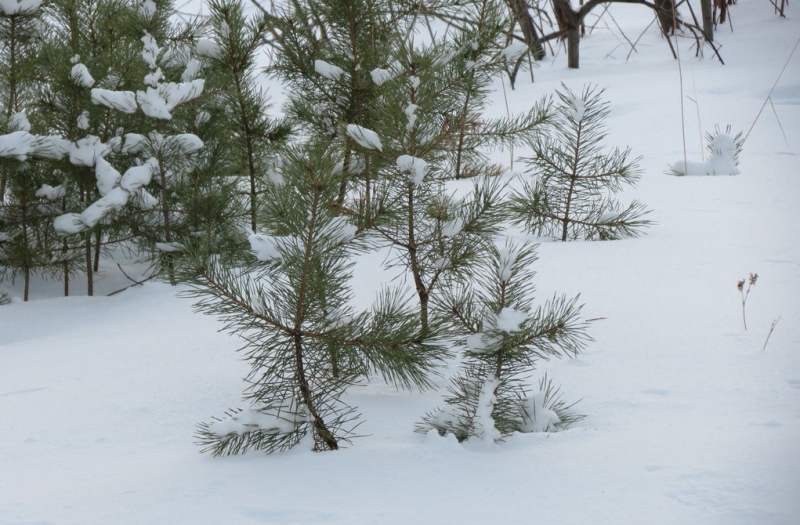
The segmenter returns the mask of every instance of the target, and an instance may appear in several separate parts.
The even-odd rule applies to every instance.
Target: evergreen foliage
[[[505,184],[491,178],[504,170],[487,162],[486,149],[528,143],[549,116],[544,103],[515,118],[491,120],[482,115],[492,81],[505,65],[501,44],[506,20],[503,6],[492,0],[463,1],[463,26],[451,40],[431,43],[416,42],[414,35],[424,22],[415,6],[385,2],[352,0],[314,2],[313,13],[293,3],[293,9],[268,20],[282,37],[274,71],[293,87],[288,112],[306,124],[309,132],[341,147],[343,181],[340,201],[343,211],[355,215],[359,227],[374,230],[395,249],[390,264],[405,268],[419,301],[420,338],[437,337],[429,311],[430,297],[450,279],[467,273],[472,259],[483,255],[489,236],[500,231],[503,214],[500,200]],[[457,199],[445,196],[445,181],[476,176],[470,195]],[[311,20],[306,25],[296,20]]]
[[[390,2],[358,0],[321,0],[312,4],[293,3],[261,17],[276,53],[274,71],[291,89],[286,112],[301,125],[307,141],[274,157],[269,166],[268,200],[259,208],[258,230],[248,236],[257,261],[243,261],[212,247],[210,253],[197,253],[194,297],[200,310],[224,317],[228,331],[244,336],[252,370],[246,395],[249,405],[200,425],[198,437],[205,450],[220,455],[259,449],[271,452],[292,447],[306,435],[313,436],[315,450],[334,450],[355,435],[357,412],[340,399],[347,386],[375,372],[402,386],[427,386],[431,367],[446,354],[441,347],[468,332],[466,325],[506,310],[506,303],[527,312],[532,298],[526,285],[506,299],[506,282],[499,308],[481,287],[469,284],[475,276],[490,273],[499,255],[492,238],[503,231],[508,214],[504,200],[508,178],[486,160],[489,149],[529,144],[551,117],[546,100],[515,118],[491,120],[482,115],[492,81],[505,67],[502,44],[503,11],[494,0],[467,1],[463,27],[448,41],[426,44],[414,42],[415,26],[424,22],[415,11]],[[518,415],[526,403],[509,401],[523,392],[522,384],[536,356],[576,353],[583,337],[576,304],[561,297],[531,313],[523,338],[510,341],[492,362],[498,373],[502,401],[493,417],[528,423],[500,424],[503,436],[533,422]],[[412,290],[382,294],[369,313],[354,314],[348,302],[352,250],[372,250],[389,247],[388,269],[401,267]],[[492,380],[481,364],[468,365],[462,384],[480,385]],[[542,399],[560,410],[562,427],[573,417],[548,385]],[[448,184],[463,178],[461,195],[448,195]],[[414,294],[418,307],[409,310],[403,296]],[[520,257],[520,267],[532,262],[532,255]],[[453,322],[454,309],[464,321]],[[522,282],[531,276],[520,270]]]
[[[608,114],[608,103],[602,100],[602,91],[590,86],[585,87],[580,97],[564,86],[557,93],[560,103],[553,125],[553,134],[539,137],[533,143],[534,158],[527,160],[534,180],[524,182],[522,189],[514,193],[510,200],[515,223],[523,225],[527,231],[539,236],[546,236],[565,241],[583,238],[587,240],[610,240],[638,236],[651,222],[643,218],[648,212],[643,204],[635,200],[626,207],[614,197],[627,185],[634,185],[641,178],[636,160],[629,160],[630,150],[615,149],[607,153],[602,149],[606,133],[604,121]]]
[[[232,174],[244,174],[241,191],[247,194],[246,210],[249,227],[252,231],[258,230],[261,202],[268,196],[273,185],[269,178],[274,154],[274,146],[286,140],[292,131],[286,119],[275,120],[268,118],[269,100],[266,92],[257,82],[255,77],[256,59],[258,53],[263,50],[268,32],[268,27],[265,14],[256,15],[249,19],[245,17],[242,3],[229,0],[213,0],[208,3],[211,14],[207,23],[211,30],[211,40],[215,45],[214,52],[205,56],[204,60],[208,62],[207,79],[220,93],[214,97],[214,108],[225,112],[214,116],[207,125],[221,125],[216,141],[226,150],[210,157],[225,159],[224,170]]]
[[[342,166],[340,193],[337,205],[345,209],[358,210],[365,223],[371,223],[373,215],[387,210],[380,208],[381,197],[375,194],[374,182],[381,167],[385,167],[390,160],[380,155],[379,148],[360,148],[357,138],[345,131],[349,125],[380,132],[378,123],[386,121],[380,102],[384,91],[374,75],[376,71],[384,71],[386,78],[400,73],[391,59],[393,53],[409,33],[409,13],[404,2],[397,3],[384,0],[316,0],[312,2],[284,2],[277,5],[273,16],[268,17],[270,32],[278,37],[271,40],[275,53],[271,70],[289,86],[289,101],[285,109],[287,115],[302,125],[302,130],[318,139],[326,138],[338,148]],[[351,202],[345,205],[350,190]]]
[[[428,386],[427,372],[442,355],[440,348],[414,340],[419,326],[400,293],[384,291],[369,312],[355,312],[350,305],[351,251],[359,246],[356,227],[343,217],[334,213],[340,178],[331,146],[316,144],[288,149],[283,157],[283,185],[274,192],[274,200],[266,205],[272,227],[282,235],[250,235],[250,241],[257,259],[245,267],[235,268],[199,254],[194,271],[196,285],[188,295],[197,299],[196,308],[206,313],[222,316],[227,330],[246,339],[245,356],[252,366],[246,398],[250,406],[243,411],[235,408],[222,417],[199,425],[199,442],[214,455],[239,453],[251,448],[272,452],[293,447],[306,435],[313,439],[314,450],[336,450],[355,436],[358,414],[340,398],[347,388],[366,376],[377,374],[400,387]]]
[[[36,58],[41,53],[44,28],[42,17],[41,0],[27,0],[14,3],[4,3],[0,9],[0,275],[23,278],[24,284],[23,299],[28,299],[32,275],[38,274],[44,277],[52,276],[57,270],[52,261],[52,252],[58,240],[48,224],[52,218],[52,208],[48,202],[41,202],[37,193],[44,182],[49,181],[48,170],[37,158],[59,158],[65,154],[63,143],[30,133],[42,129],[33,105],[37,84]]]
[[[392,203],[393,213],[373,219],[375,229],[392,246],[396,256],[391,262],[405,268],[419,300],[421,335],[433,336],[429,306],[432,297],[453,280],[464,280],[472,271],[471,267],[488,254],[491,237],[502,230],[506,214],[503,203],[504,179],[500,177],[504,170],[488,162],[486,152],[499,147],[511,147],[531,142],[550,117],[545,104],[536,104],[516,118],[488,119],[483,114],[492,80],[501,72],[504,64],[499,45],[505,20],[497,2],[476,0],[464,4],[465,24],[452,40],[434,44],[420,44],[402,39],[388,60],[392,65],[390,70],[374,70],[371,75],[381,79],[382,95],[378,105],[382,119],[373,126],[386,145],[380,153],[391,162],[381,170],[377,192],[386,191],[382,202]],[[447,196],[446,182],[470,177],[473,186],[462,198]]]
[[[195,25],[183,27],[170,22],[171,9],[169,3],[161,3],[158,10],[150,1],[129,8],[128,15],[136,36],[125,43],[136,48],[136,59],[122,65],[134,78],[122,79],[112,68],[90,91],[91,104],[104,109],[104,137],[92,135],[73,143],[77,154],[71,156],[72,163],[85,165],[95,172],[99,196],[87,190],[83,195],[91,195],[91,204],[82,211],[64,214],[56,220],[55,227],[63,236],[94,230],[97,238],[105,237],[97,229],[109,223],[122,225],[135,241],[137,252],[148,254],[167,268],[172,281],[175,258],[185,247],[236,213],[228,210],[235,202],[232,186],[209,176],[219,168],[219,158],[202,157],[197,153],[205,146],[199,135],[185,131],[205,131],[208,115],[198,104],[206,83],[197,77],[202,65],[191,56],[198,29]],[[109,137],[108,120],[119,125]],[[86,155],[85,149],[95,147],[94,155]],[[139,87],[136,91],[127,91],[128,86]],[[115,165],[128,167],[118,170]]]
[[[448,289],[436,307],[450,315],[452,332],[461,334],[457,341],[465,348],[462,370],[452,382],[445,400],[446,406],[426,415],[416,431],[425,433],[434,428],[441,436],[452,432],[460,442],[472,438],[487,441],[498,441],[513,433],[549,429],[561,429],[580,418],[562,401],[550,382],[544,379],[536,392],[528,392],[526,384],[538,361],[553,358],[574,357],[589,339],[585,334],[585,323],[579,320],[580,308],[576,298],[555,297],[536,308],[532,308],[534,289],[532,264],[536,259],[533,247],[507,242],[502,248],[493,247],[491,257],[474,276],[472,281],[464,281]]]
[[[61,210],[54,210],[51,221],[64,213],[79,213],[111,189],[95,166],[100,158],[111,157],[119,142],[119,130],[139,126],[140,116],[120,112],[91,103],[91,88],[96,87],[114,90],[126,85],[132,85],[147,72],[141,58],[141,33],[137,30],[139,14],[132,4],[121,0],[103,0],[95,3],[82,0],[67,0],[48,4],[45,12],[48,27],[43,50],[37,64],[44,87],[37,92],[36,103],[50,133],[66,140],[69,151],[66,159],[52,163],[53,174],[49,183],[59,188],[61,196],[55,202]],[[108,249],[128,237],[130,233],[124,226],[124,220],[104,220],[79,235],[62,238],[61,249],[53,258],[62,263],[65,295],[69,294],[70,273],[81,271],[87,276],[87,295],[94,295],[94,273],[98,271],[102,254]]]
[[[0,152],[3,196],[0,219],[0,262],[8,273],[44,268],[64,279],[67,294],[70,274],[85,271],[92,295],[92,277],[105,250],[121,244],[161,265],[172,283],[184,278],[199,311],[222,318],[226,330],[245,339],[244,355],[251,367],[243,404],[198,425],[197,437],[204,451],[217,455],[287,450],[303,441],[318,451],[340,449],[356,437],[360,414],[346,402],[347,388],[376,376],[401,388],[431,388],[436,365],[463,347],[463,369],[453,380],[443,408],[427,415],[417,430],[497,442],[514,432],[559,430],[579,419],[546,376],[533,388],[528,384],[539,360],[576,355],[588,339],[576,298],[557,297],[534,307],[534,246],[496,243],[510,222],[522,223],[535,234],[608,239],[636,233],[646,222],[638,202],[623,210],[612,196],[639,177],[628,151],[600,154],[606,106],[592,87],[577,97],[565,88],[555,113],[548,98],[515,116],[493,120],[484,115],[493,81],[509,67],[508,8],[498,0],[433,1],[426,4],[380,0],[288,1],[250,17],[238,0],[209,0],[210,17],[177,23],[170,1],[66,0],[0,19],[0,28],[18,39],[2,43],[2,134],[23,133],[26,140]],[[355,255],[384,251],[386,278],[400,275],[396,287],[384,289],[364,312],[351,306]],[[512,194],[506,169],[488,161],[494,149],[533,146],[537,181]],[[284,120],[269,118],[269,98],[257,79],[256,58],[267,46],[273,53],[269,70],[290,88]],[[453,24],[441,38],[431,28],[433,15]],[[430,38],[416,38],[427,27]]]

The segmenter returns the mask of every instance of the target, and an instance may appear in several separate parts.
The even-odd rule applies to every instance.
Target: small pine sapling
[[[204,451],[219,455],[238,454],[254,448],[268,453],[290,449],[307,436],[316,451],[336,450],[355,437],[359,414],[341,398],[348,387],[374,373],[401,387],[429,386],[428,372],[442,357],[443,349],[415,341],[419,326],[414,311],[406,308],[406,301],[400,294],[384,291],[369,311],[357,312],[351,307],[352,251],[361,245],[357,229],[348,218],[335,214],[340,178],[335,155],[329,146],[314,145],[289,149],[282,157],[282,185],[275,190],[273,200],[265,205],[267,233],[253,233],[248,237],[255,256],[246,267],[233,267],[216,256],[197,258],[194,269],[194,289],[185,295],[197,299],[196,309],[223,318],[227,330],[246,339],[245,355],[252,367],[245,396],[249,403],[248,409],[230,409],[225,415],[200,424],[197,435]]]
[[[533,179],[524,181],[521,189],[513,193],[509,202],[515,221],[532,234],[566,241],[579,239],[592,240],[612,240],[637,236],[652,222],[643,218],[649,212],[642,203],[635,200],[626,207],[614,197],[627,185],[635,185],[641,176],[637,164],[638,159],[630,160],[630,149],[604,152],[602,143],[606,135],[605,120],[609,112],[608,103],[602,100],[602,91],[587,86],[579,97],[562,84],[562,90],[556,92],[560,101],[553,123],[553,135],[535,138],[532,144],[534,155],[528,162]]]
[[[291,88],[285,111],[318,140],[324,138],[338,145],[341,164],[340,198],[335,205],[345,209],[346,192],[354,190],[360,194],[361,204],[365,210],[372,210],[375,172],[378,164],[387,164],[374,149],[357,147],[358,139],[343,131],[348,125],[370,130],[377,130],[376,123],[384,118],[379,103],[382,93],[380,84],[371,73],[383,65],[405,34],[410,7],[384,0],[320,0],[313,2],[289,2],[276,6],[275,14],[267,17],[268,29],[276,37],[269,40],[277,52],[271,69]]]
[[[738,175],[739,157],[742,151],[744,142],[741,131],[732,137],[731,127],[729,124],[723,133],[717,125],[713,134],[706,133],[706,145],[710,159],[702,162],[679,161],[672,164],[666,174],[677,176]]]
[[[41,196],[62,208],[54,216],[81,211],[108,191],[110,170],[96,170],[95,165],[105,163],[100,158],[111,158],[119,130],[135,126],[137,116],[111,110],[91,103],[91,87],[116,88],[133,82],[144,74],[144,65],[138,58],[141,52],[140,36],[135,29],[138,13],[135,5],[114,0],[87,2],[80,0],[65,0],[47,4],[48,30],[43,37],[44,45],[38,64],[43,82],[48,88],[37,92],[37,106],[51,133],[58,133],[66,139],[69,152],[68,158],[51,169],[52,175],[40,189]],[[94,295],[94,273],[98,270],[101,258],[108,248],[130,235],[120,221],[103,221],[77,235],[63,236],[62,249],[54,258],[63,266],[64,293],[69,294],[70,271],[82,271],[86,277],[86,293]],[[50,185],[64,194],[57,199]]]
[[[535,309],[530,306],[534,290],[532,264],[536,257],[532,247],[508,242],[500,249],[495,248],[493,258],[474,279],[475,284],[460,284],[444,294],[437,306],[450,315],[453,331],[463,334],[460,341],[465,347],[463,368],[449,388],[444,407],[427,414],[416,430],[424,434],[434,428],[441,436],[452,432],[459,441],[471,439],[493,442],[501,440],[513,433],[560,429],[579,419],[545,377],[537,390],[531,394],[525,385],[539,360],[576,356],[588,339],[585,323],[579,320],[581,308],[575,298],[556,297]]]

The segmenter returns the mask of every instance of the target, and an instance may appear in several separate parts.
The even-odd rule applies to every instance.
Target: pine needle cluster
[[[223,318],[227,330],[246,339],[245,356],[252,366],[246,397],[250,405],[245,410],[233,409],[224,417],[199,425],[199,442],[216,455],[259,449],[269,452],[290,448],[309,435],[315,450],[336,450],[356,435],[358,412],[340,398],[349,386],[374,374],[400,387],[429,386],[428,372],[443,355],[441,348],[417,340],[418,326],[415,314],[401,293],[385,290],[368,311],[356,312],[351,305],[352,249],[358,248],[357,229],[344,217],[334,213],[341,177],[328,145],[314,144],[285,150],[282,176],[284,181],[267,208],[271,226],[282,235],[251,234],[250,241],[256,256],[252,264],[237,268],[220,264],[213,258],[199,257],[194,272],[196,285],[187,295],[198,300],[197,309]]]
[[[437,307],[450,315],[453,332],[462,334],[457,340],[465,349],[462,370],[450,385],[445,401],[446,406],[428,414],[417,428],[418,432],[426,433],[433,428],[441,435],[453,433],[459,441],[474,439],[492,442],[501,440],[515,432],[562,429],[581,418],[570,410],[572,406],[564,403],[550,382],[545,378],[537,391],[531,392],[526,385],[538,361],[558,357],[575,357],[589,339],[585,334],[585,323],[580,320],[581,308],[576,298],[554,297],[537,308],[530,308],[534,292],[532,264],[536,257],[532,246],[507,242],[501,247],[492,249],[492,259],[482,266],[472,282],[464,282],[445,293]]]
[[[644,218],[649,212],[642,203],[636,200],[625,206],[615,197],[627,186],[634,186],[641,176],[636,159],[630,160],[630,149],[605,151],[603,142],[606,136],[605,120],[609,112],[608,103],[602,99],[602,90],[587,85],[579,96],[564,85],[557,93],[559,104],[552,126],[552,133],[538,138],[533,143],[534,156],[527,161],[532,179],[524,181],[522,188],[511,197],[511,209],[514,215],[514,222],[521,225],[532,234],[564,241],[580,239],[591,240],[613,240],[637,236],[652,222]]]

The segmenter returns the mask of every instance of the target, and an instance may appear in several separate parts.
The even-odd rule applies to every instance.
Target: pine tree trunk
[[[70,264],[66,261],[62,263],[62,266],[64,274],[64,296],[67,297],[69,296],[69,269],[68,264]]]
[[[305,374],[302,350],[302,336],[296,333],[294,337],[295,347],[295,357],[296,373],[303,402],[311,419],[311,423],[316,433],[326,446],[328,450],[338,450],[338,444],[334,436],[327,427],[317,411],[313,401],[312,393]]]
[[[102,236],[100,228],[98,228],[95,235],[95,247],[93,269],[94,272],[98,272],[99,268],[99,264],[101,248],[102,244]]]
[[[236,70],[234,73],[234,78],[237,94],[237,100],[241,117],[242,129],[245,141],[250,189],[249,201],[250,211],[250,227],[254,233],[257,228],[257,194],[256,181],[257,177],[255,157],[254,137],[254,133],[251,128],[247,105],[246,104],[243,83],[240,71]]]
[[[408,247],[407,247],[411,269],[416,291],[419,299],[420,315],[420,339],[423,341],[427,338],[429,326],[428,304],[429,302],[429,291],[425,285],[422,276],[422,270],[418,259],[414,215],[414,188],[409,186],[408,193],[408,207],[409,211],[408,228]]]
[[[93,281],[92,248],[91,231],[86,231],[84,245],[85,251],[85,258],[87,278],[87,296],[94,296]]]
[[[161,184],[161,209],[164,220],[164,242],[171,243],[173,238],[171,229],[170,210],[168,198],[168,191],[166,173],[163,160],[159,154],[158,162],[159,164],[159,176]],[[170,284],[174,286],[178,284],[175,275],[175,269],[172,259],[168,255],[167,260],[167,271]]]
[[[333,434],[327,427],[324,421],[317,411],[312,392],[306,376],[303,356],[302,327],[305,316],[305,296],[308,291],[308,285],[310,274],[314,271],[311,267],[312,247],[320,205],[321,188],[315,187],[314,200],[308,227],[309,237],[306,241],[306,246],[304,258],[303,271],[298,292],[297,306],[294,322],[295,372],[303,402],[306,408],[315,432],[323,442],[328,450],[338,450],[338,444]]]
[[[23,246],[24,253],[23,256],[24,294],[23,300],[28,302],[29,296],[29,291],[31,275],[31,268],[32,264],[31,257],[31,249],[29,237],[29,218],[27,213],[28,209],[27,204],[27,195],[26,193],[27,187],[22,192],[20,203]]]

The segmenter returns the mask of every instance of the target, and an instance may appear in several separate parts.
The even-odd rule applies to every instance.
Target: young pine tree
[[[40,87],[36,67],[36,58],[41,53],[45,24],[42,17],[41,0],[24,0],[17,2],[4,2],[0,7],[0,275],[23,278],[23,299],[28,301],[31,281],[35,274],[51,276],[59,271],[53,260],[53,253],[59,243],[50,226],[53,210],[49,202],[40,200],[38,193],[45,182],[51,182],[50,171],[41,158],[56,159],[63,157],[66,152],[66,143],[57,137],[31,134],[37,131],[49,132],[33,106],[34,95]]]
[[[399,386],[428,385],[427,372],[442,353],[440,348],[415,342],[418,326],[414,312],[407,309],[401,295],[384,291],[369,311],[357,312],[350,306],[351,252],[358,247],[357,229],[348,219],[335,213],[341,178],[336,166],[338,157],[329,145],[316,143],[308,146],[289,148],[283,156],[282,183],[266,207],[268,226],[274,235],[252,234],[249,239],[255,255],[245,268],[220,264],[220,257],[199,255],[193,273],[196,285],[187,295],[197,299],[196,309],[222,317],[228,330],[245,338],[245,356],[252,366],[245,397],[249,405],[244,409],[233,409],[198,426],[199,443],[215,455],[242,453],[250,449],[272,452],[291,448],[307,436],[315,451],[336,450],[355,437],[358,413],[341,398],[349,386],[374,373]]]
[[[312,2],[282,2],[275,15],[267,18],[270,32],[280,37],[271,39],[276,55],[271,70],[289,86],[289,98],[285,113],[300,123],[303,130],[319,140],[324,138],[336,145],[341,164],[340,196],[336,204],[345,211],[361,209],[358,214],[365,217],[363,226],[371,224],[373,215],[386,211],[380,206],[381,198],[375,195],[374,182],[378,176],[377,172],[389,162],[374,149],[359,147],[357,140],[344,131],[348,125],[375,130],[378,121],[384,118],[381,100],[384,92],[371,74],[377,69],[391,67],[392,53],[408,33],[408,5],[384,0],[319,0]]]
[[[493,149],[528,143],[540,132],[549,117],[545,104],[537,104],[512,119],[488,119],[483,115],[492,81],[501,73],[503,65],[500,43],[505,17],[494,1],[478,0],[464,4],[465,23],[451,40],[432,45],[399,38],[397,48],[385,59],[392,65],[387,69],[374,69],[370,75],[381,88],[378,106],[381,117],[373,123],[375,135],[381,144],[380,156],[388,160],[379,171],[375,192],[392,212],[372,219],[374,230],[388,242],[396,257],[390,261],[404,268],[418,298],[421,337],[435,337],[433,326],[439,323],[430,316],[430,303],[438,292],[471,277],[472,267],[491,253],[491,236],[501,232],[506,215],[503,203],[504,178],[499,176],[504,170],[488,162],[487,153]],[[365,131],[350,124],[346,131],[365,150],[378,149],[363,137]],[[454,179],[471,178],[471,184],[459,183],[463,194],[458,198],[449,195]]]
[[[508,242],[501,248],[495,248],[492,259],[480,268],[472,283],[463,283],[447,291],[437,305],[451,320],[451,330],[462,335],[459,341],[465,348],[462,370],[452,383],[445,398],[446,407],[437,409],[425,416],[416,431],[426,433],[433,428],[441,435],[452,433],[460,441],[475,439],[490,442],[499,441],[513,433],[561,429],[579,419],[561,399],[551,382],[544,378],[536,391],[530,391],[527,383],[538,361],[558,357],[573,357],[580,351],[588,338],[585,334],[585,323],[579,320],[580,307],[576,298],[555,297],[533,310],[531,306],[534,292],[532,265],[536,258],[532,247]]]
[[[635,200],[626,207],[614,197],[627,185],[635,185],[640,176],[636,160],[629,160],[631,150],[604,152],[602,143],[606,133],[604,121],[608,114],[608,103],[602,100],[602,91],[587,86],[579,97],[564,86],[557,93],[560,102],[553,126],[553,133],[539,138],[533,142],[534,157],[528,161],[533,180],[524,182],[522,189],[511,195],[511,207],[515,221],[534,235],[551,237],[565,241],[582,238],[588,240],[610,240],[638,236],[651,222],[643,218],[648,213],[643,204]]]

